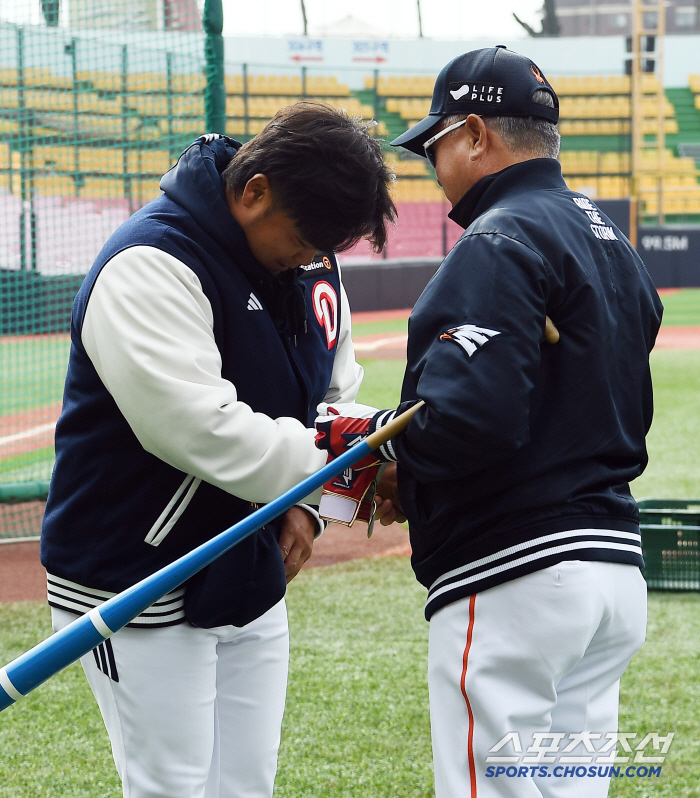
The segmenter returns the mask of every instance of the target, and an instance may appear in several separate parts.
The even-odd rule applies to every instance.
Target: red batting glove
[[[383,458],[373,451],[324,485],[322,498],[319,507],[319,513],[322,518],[350,526],[357,520],[365,521],[371,524],[374,518],[377,477]],[[316,446],[328,452],[328,463],[367,437],[376,427],[378,418],[393,417],[393,411],[379,411],[375,408],[354,404],[340,404],[333,406],[321,404],[318,410],[323,413],[316,421]]]

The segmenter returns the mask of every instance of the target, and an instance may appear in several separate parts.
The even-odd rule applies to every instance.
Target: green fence
[[[53,435],[60,408],[69,347],[70,316],[73,300],[83,278],[108,236],[134,211],[159,194],[158,181],[186,145],[206,130],[207,68],[204,33],[154,33],[141,37],[78,33],[56,28],[0,24],[0,541],[38,536],[54,458]]]
[[[226,132],[243,141],[257,134],[278,109],[303,97],[320,99],[352,114],[372,118],[377,110],[376,93],[353,92],[335,78],[302,66],[272,66],[251,71],[245,64],[224,62],[220,0],[205,0],[203,30],[191,32],[161,31],[120,32],[115,30],[73,31],[63,28],[0,23],[0,542],[37,536],[54,459],[53,434],[60,407],[69,347],[70,313],[76,290],[107,238],[132,213],[159,194],[159,180],[191,141],[205,132]],[[377,132],[386,134],[386,124],[380,121]]]

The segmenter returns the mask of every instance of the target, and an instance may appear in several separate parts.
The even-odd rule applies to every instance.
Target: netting
[[[215,0],[208,1],[205,25],[197,18],[197,0],[119,0],[103,4],[74,0],[70,12],[71,28],[0,23],[0,540],[37,535],[54,458],[53,433],[59,413],[69,346],[70,313],[75,292],[106,239],[128,216],[159,194],[159,179],[194,138],[205,132],[225,132],[243,142],[258,133],[277,110],[301,98],[318,100],[375,122],[375,134],[389,141],[429,111],[435,74],[373,66],[386,60],[386,42],[354,42],[353,66],[330,69],[322,64],[321,42],[314,39],[280,41],[273,63],[251,65],[236,61],[236,47],[225,52]],[[629,80],[621,76],[552,76],[561,97],[562,168],[569,186],[599,200],[627,197],[630,192]],[[386,155],[398,177],[393,190],[399,216],[383,252],[375,255],[364,241],[342,257],[343,265],[380,258],[441,258],[460,236],[460,229],[446,217],[449,207],[426,159],[385,146]],[[665,171],[661,183],[652,157],[640,185],[638,208],[643,220],[655,220],[662,196],[667,220],[683,222],[700,220],[700,174],[689,150],[700,140],[700,81],[691,77],[689,86],[668,90]],[[646,76],[650,98],[660,91],[654,76]]]
[[[9,504],[0,502],[0,529],[4,533],[0,537],[0,542],[20,539],[24,540],[37,539],[40,535],[45,503],[42,499]]]
[[[173,9],[194,9],[192,0],[165,2],[162,32],[153,18],[136,23],[127,12],[137,6],[124,0],[98,13],[77,0],[71,13],[73,29],[0,23],[0,540],[37,536],[54,459],[53,434],[59,413],[68,355],[71,305],[83,278],[109,235],[132,213],[159,194],[159,179],[192,140],[208,130],[228,133],[243,141],[257,134],[278,109],[301,98],[318,99],[355,115],[372,119],[377,109],[373,93],[354,90],[337,77],[299,66],[258,66],[252,71],[244,64],[224,61],[223,40],[216,36],[221,20],[207,16],[207,38],[200,22],[173,16]],[[386,135],[386,126],[380,122],[375,131]]]
[[[203,33],[143,33],[126,36],[107,31],[87,33],[37,26],[0,25],[0,540],[37,536],[54,458],[53,433],[60,409],[69,345],[70,316],[74,294],[106,239],[129,215],[159,194],[159,179],[191,141],[204,131],[205,75]]]

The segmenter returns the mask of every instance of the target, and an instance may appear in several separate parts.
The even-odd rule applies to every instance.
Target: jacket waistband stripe
[[[463,570],[458,574],[442,581],[436,581],[435,586],[429,590],[429,594],[433,592],[439,587],[443,587],[455,582],[461,577],[465,577],[467,573],[474,578],[483,574],[498,566],[505,568],[514,562],[516,563],[521,561],[520,553],[502,557],[498,560],[483,564],[479,567],[470,567]],[[572,538],[567,542],[574,543],[586,542],[592,548],[604,548],[610,544],[615,544],[625,546],[631,545],[636,547],[641,557],[641,544],[622,542],[606,536],[587,536],[580,538]],[[535,558],[537,553],[558,552],[560,548],[549,545],[538,545],[528,555]]]
[[[47,581],[48,585],[58,591],[62,590],[68,595],[79,595],[98,600],[100,603],[117,595],[116,593],[89,588],[67,580],[47,574]],[[165,605],[177,600],[184,596],[185,588],[178,588],[163,597],[151,605],[153,607]]]
[[[510,561],[506,564],[495,567],[458,581],[450,583],[436,590],[430,592],[428,603],[444,593],[454,589],[460,588],[495,575],[505,573],[520,566],[552,555],[581,550],[601,549],[631,552],[635,554],[641,554],[640,548],[636,546],[586,540],[582,541],[544,549],[536,553]]]
[[[48,603],[51,606],[81,615],[101,605],[108,599],[117,594],[85,587],[49,574],[47,580]],[[169,625],[181,622],[184,618],[184,588],[179,588],[155,602],[129,623],[130,627],[162,625]]]
[[[454,577],[493,563],[528,549],[532,549],[555,541],[583,539],[589,541],[608,540],[615,541],[615,540],[636,542],[638,548],[641,548],[641,534],[603,529],[579,529],[555,533],[530,540],[518,545],[507,548],[488,556],[459,567],[443,574],[430,586],[429,592],[435,590],[440,584],[449,580]]]
[[[174,625],[182,623],[185,619],[184,607],[162,616],[147,616],[139,615],[126,626],[129,628],[156,628]],[[77,616],[85,615],[87,607],[74,604],[73,602],[63,599],[56,600],[49,597],[48,602],[49,606],[69,612]]]

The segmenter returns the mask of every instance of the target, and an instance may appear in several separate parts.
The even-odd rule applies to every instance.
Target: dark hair
[[[362,238],[368,238],[377,252],[383,249],[387,236],[386,225],[395,219],[396,211],[390,196],[389,186],[394,176],[383,160],[380,143],[369,134],[370,124],[349,117],[346,113],[316,102],[300,102],[280,110],[259,134],[242,146],[223,173],[225,187],[239,198],[248,182],[256,173],[264,174],[270,182],[275,206],[285,211],[294,221],[302,238],[323,251],[346,251]]]

